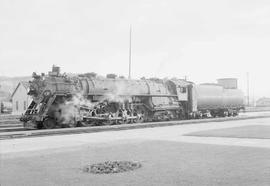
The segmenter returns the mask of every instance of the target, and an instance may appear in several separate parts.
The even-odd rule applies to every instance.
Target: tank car
[[[225,86],[225,87],[220,84],[201,84],[195,86],[196,97],[197,103],[197,110],[204,114],[210,113],[213,117],[219,116],[220,117],[229,116],[233,116],[238,115],[240,109],[244,109],[244,96],[242,91],[238,89],[234,88],[224,88],[229,86]]]

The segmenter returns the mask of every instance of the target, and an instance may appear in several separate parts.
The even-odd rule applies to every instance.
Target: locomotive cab
[[[166,81],[166,84],[168,88],[171,93],[177,95],[177,100],[179,103],[179,105],[183,113],[181,114],[183,115],[184,119],[188,119],[192,113],[196,112],[197,111],[196,96],[195,98],[196,95],[194,91],[194,84],[191,82],[185,80],[179,79],[174,79]]]

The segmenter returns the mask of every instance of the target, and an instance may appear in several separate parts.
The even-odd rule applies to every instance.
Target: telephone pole
[[[130,35],[129,42],[129,73],[128,78],[131,79],[131,43],[132,39],[131,41],[132,31],[132,27],[130,24],[130,33],[129,37]]]
[[[249,106],[249,72],[247,72],[247,106]]]

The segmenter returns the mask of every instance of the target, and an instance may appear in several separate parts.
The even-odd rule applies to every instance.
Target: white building
[[[265,97],[258,99],[256,102],[256,106],[259,107],[270,107],[270,98]]]
[[[28,95],[27,95],[29,87],[29,83],[27,82],[20,82],[15,89],[11,97],[12,99],[12,114],[16,115],[20,115],[24,113],[28,107],[32,100],[30,96]]]

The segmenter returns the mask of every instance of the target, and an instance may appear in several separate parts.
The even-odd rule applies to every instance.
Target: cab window
[[[179,89],[180,93],[186,93],[187,92],[186,87],[180,87],[179,85]]]

